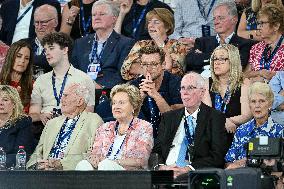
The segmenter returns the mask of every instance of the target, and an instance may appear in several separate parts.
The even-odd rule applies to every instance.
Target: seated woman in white
[[[142,104],[142,100],[139,89],[132,85],[122,84],[123,85],[118,85],[113,88],[110,95],[111,99],[113,117],[117,120],[115,121],[107,122],[98,128],[94,143],[93,148],[87,155],[87,160],[80,161],[75,170],[88,170],[92,169],[105,170],[139,170],[147,168],[148,159],[150,155],[153,145],[153,129],[150,123],[146,121],[137,118],[140,108]]]

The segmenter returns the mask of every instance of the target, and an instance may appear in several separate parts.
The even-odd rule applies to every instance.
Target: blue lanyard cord
[[[89,31],[91,24],[91,16],[89,16],[87,22],[85,21],[84,10],[82,0],[79,1],[80,5],[80,17],[82,18],[78,18],[82,20],[81,21],[83,29],[83,36],[84,36],[90,33],[90,29]]]
[[[62,127],[61,127],[60,131],[57,136],[57,141],[55,145],[52,149],[50,155],[51,157],[55,158],[59,158],[61,153],[63,152],[64,145],[68,145],[67,144],[75,127],[80,117],[80,113],[71,124],[67,127],[68,118],[66,118],[64,122]],[[65,131],[66,130],[68,131]]]
[[[68,118],[66,118],[63,124],[64,128],[63,126],[64,129],[63,128],[60,132],[60,135],[63,139],[71,133],[69,132],[72,132],[74,128],[80,117],[80,115],[79,115],[76,120],[71,123],[70,125],[70,129],[66,132],[64,134],[64,130],[65,128],[67,124]],[[61,141],[63,140],[58,140]]]
[[[185,134],[189,144],[192,144],[194,141],[194,135],[195,131],[194,131],[193,127],[192,123],[193,124],[191,120],[191,123],[188,123],[186,118],[184,115],[184,124]],[[189,126],[190,128],[191,126],[192,130],[190,133]],[[192,118],[190,119],[192,120]]]
[[[221,96],[219,93],[215,93],[215,101],[214,108],[217,110],[222,111],[220,112],[225,113],[226,111],[227,104],[230,102],[231,94],[229,88],[229,84],[228,86],[225,93],[224,98],[223,100]],[[223,106],[223,111],[222,109]]]
[[[188,117],[184,116],[184,122],[185,136],[187,140],[188,143],[187,148],[185,159],[189,160],[189,153],[191,156],[193,152],[194,142],[194,135],[195,131],[193,126],[192,117],[193,116],[189,116],[190,120],[189,119],[190,123],[188,123],[187,118]]]
[[[138,29],[141,23],[141,22],[145,16],[146,14],[146,12],[150,4],[150,2],[148,2],[143,9],[140,14],[138,18],[139,19],[135,19],[137,8],[137,4],[133,5],[135,6],[133,10],[132,28],[132,35],[135,39],[136,38],[137,32]]]
[[[202,6],[201,1],[199,0],[197,0],[197,5],[198,3],[199,10],[204,19],[207,20],[212,9],[214,5],[215,1],[216,0],[212,0],[209,8],[207,14],[205,14],[205,6]]]
[[[98,41],[95,39],[93,40],[92,49],[89,55],[89,61],[90,63],[94,63],[96,59],[96,63],[101,63],[100,60],[101,62],[102,53],[103,55],[104,48],[106,44],[106,40],[103,44],[101,52],[100,51],[99,56],[97,52],[98,50]]]
[[[52,83],[54,96],[57,102],[57,106],[59,106],[63,93],[66,83],[67,79],[67,76],[70,68],[69,68],[64,77],[63,82],[62,81],[60,92],[58,97],[55,83],[55,79],[56,75],[55,74],[53,70],[52,77]]]
[[[126,134],[119,148],[116,152],[114,156],[114,158],[115,160],[120,151],[121,150],[126,138]],[[107,154],[106,157],[109,157],[111,155],[113,148],[114,142],[113,142],[109,149]],[[118,121],[115,127],[115,135],[118,135],[118,128],[119,124]],[[128,129],[129,130],[132,126],[134,118],[133,118],[130,123]]]
[[[29,11],[33,6],[32,3],[24,12],[24,13],[19,16],[16,21],[16,24],[21,21],[24,17]]]
[[[270,69],[271,63],[273,58],[277,52],[281,45],[283,41],[284,37],[282,34],[280,38],[281,39],[279,39],[275,48],[271,54],[270,54],[268,58],[267,55],[268,52],[270,47],[268,46],[266,46],[262,54],[262,56],[260,62],[261,69],[271,70]]]

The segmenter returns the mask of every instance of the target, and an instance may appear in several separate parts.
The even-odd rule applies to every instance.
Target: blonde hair
[[[231,94],[233,94],[236,90],[236,89],[240,87],[243,81],[242,67],[241,64],[240,56],[238,48],[230,44],[223,44],[214,49],[214,50],[211,56],[210,61],[211,76],[213,81],[212,85],[210,90],[213,92],[218,92],[219,94],[219,89],[220,83],[219,79],[214,72],[214,61],[213,61],[216,51],[223,49],[227,51],[230,65],[229,84],[229,89]]]
[[[251,3],[251,7],[254,12],[258,12],[261,8],[262,7],[261,0],[252,0]],[[273,0],[268,4],[274,4],[278,6],[279,7],[283,7],[282,0]]]
[[[248,96],[249,100],[251,100],[251,96],[254,94],[260,94],[266,97],[268,101],[272,104],[274,100],[274,95],[272,90],[269,85],[269,84],[261,82],[255,82],[250,86]]]
[[[139,113],[142,105],[142,97],[141,97],[139,89],[133,85],[125,84],[121,84],[113,87],[110,94],[111,102],[115,94],[120,93],[118,92],[123,92],[127,93],[130,102],[134,109],[134,113],[133,114],[134,116],[138,116]]]
[[[11,117],[10,117],[9,121],[14,122],[19,118],[19,117],[24,116],[23,107],[18,91],[14,88],[8,85],[0,85],[0,94],[4,94],[8,95],[8,96],[14,105],[14,106]]]

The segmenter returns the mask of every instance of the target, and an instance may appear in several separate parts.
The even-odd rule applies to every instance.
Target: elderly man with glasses
[[[52,70],[52,68],[48,63],[46,59],[45,52],[42,44],[42,40],[44,36],[51,33],[56,32],[56,28],[58,25],[58,15],[57,10],[53,6],[46,4],[36,8],[34,15],[34,24],[36,36],[35,38],[31,40],[31,44],[33,48],[34,56],[34,73],[33,75],[34,79],[38,78],[39,76]]]
[[[243,70],[248,63],[249,55],[249,51],[251,47],[255,42],[251,40],[242,38],[235,33],[235,29],[237,24],[238,18],[238,14],[237,9],[235,3],[230,1],[226,2],[222,2],[217,4],[213,9],[213,16],[214,28],[217,35],[213,36],[197,38],[194,45],[193,49],[188,53],[185,60],[187,67],[187,71],[193,71],[201,73],[204,70],[209,70],[209,60],[212,53],[215,48],[221,44],[231,44],[239,48],[241,59],[241,63]],[[208,74],[205,75],[208,76]]]
[[[147,46],[142,48],[138,51],[141,61],[141,66],[143,70],[143,75],[140,77],[132,81],[131,83],[139,88],[143,98],[144,98],[143,104],[141,110],[146,120],[152,123],[153,129],[154,138],[156,138],[161,115],[163,113],[177,108],[182,107],[182,102],[180,97],[179,90],[180,82],[181,78],[168,72],[163,70],[163,63],[165,59],[165,55],[163,51],[159,47],[155,46]]]
[[[182,101],[185,108],[183,108],[164,113],[162,116],[157,139],[151,154],[158,154],[159,160],[159,166],[155,166],[162,170],[173,170],[175,177],[193,170],[200,168],[210,167],[223,168],[224,166],[224,157],[227,151],[228,147],[226,143],[225,116],[220,112],[202,103],[202,99],[206,91],[204,78],[197,73],[191,72],[186,75],[182,78],[180,92]]]
[[[3,19],[3,26],[0,33],[0,39],[4,42],[9,45],[21,39],[27,38],[32,39],[36,36],[35,31],[34,22],[34,18],[35,10],[39,7],[45,4],[48,4],[55,7],[59,18],[61,18],[61,8],[60,3],[56,0],[10,0],[4,2],[1,7],[0,12]]]

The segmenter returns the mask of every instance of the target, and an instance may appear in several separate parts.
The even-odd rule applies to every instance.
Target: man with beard
[[[161,115],[163,113],[183,106],[180,97],[179,90],[180,82],[181,78],[168,72],[163,70],[163,63],[165,59],[165,55],[163,51],[161,51],[159,47],[155,46],[145,46],[147,47],[142,47],[139,51],[141,62],[141,66],[143,70],[143,75],[130,83],[138,87],[139,87],[141,94],[144,99],[143,104],[141,110],[146,120],[152,123],[153,129],[154,138],[156,138]]]
[[[43,39],[42,43],[46,54],[46,58],[49,64],[54,70],[42,75],[35,81],[34,86],[31,97],[31,104],[29,113],[32,118],[33,122],[40,122],[44,125],[51,119],[60,115],[61,115],[61,99],[65,86],[69,85],[73,83],[78,83],[85,86],[89,89],[90,93],[90,99],[87,105],[86,111],[93,112],[95,103],[95,84],[89,76],[83,72],[77,69],[70,65],[69,61],[70,55],[71,57],[72,42],[71,38],[67,35],[62,33],[52,33],[46,35]]]

